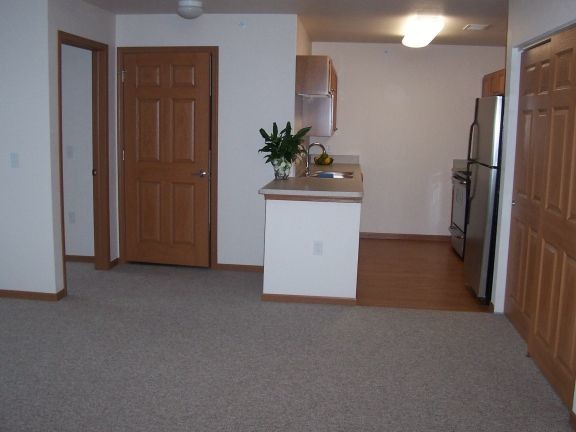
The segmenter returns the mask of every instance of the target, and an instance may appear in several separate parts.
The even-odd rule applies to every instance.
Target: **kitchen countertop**
[[[286,180],[274,180],[262,187],[258,193],[268,196],[281,196],[286,199],[291,196],[298,198],[307,198],[313,200],[316,198],[326,198],[336,200],[340,200],[352,199],[356,201],[361,201],[363,194],[362,172],[359,164],[353,164],[335,163],[330,166],[325,166],[311,165],[311,172],[322,171],[337,171],[341,172],[350,171],[354,173],[353,178],[347,179],[338,179],[320,178],[300,176],[301,177],[291,177]]]

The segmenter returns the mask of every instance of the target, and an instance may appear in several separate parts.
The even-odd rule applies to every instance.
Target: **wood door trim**
[[[360,232],[360,239],[368,239],[391,240],[406,240],[423,241],[427,241],[450,242],[450,236],[438,235],[431,235],[409,234],[383,233],[380,233]]]
[[[217,216],[218,142],[218,98],[219,81],[218,77],[219,65],[219,48],[215,46],[191,46],[189,47],[117,47],[117,126],[117,139],[118,181],[119,223],[120,263],[126,263],[126,231],[125,186],[125,177],[123,160],[124,138],[124,131],[123,116],[124,106],[122,86],[122,72],[124,68],[124,55],[134,53],[186,53],[201,52],[210,53],[211,63],[210,134],[210,217],[209,221],[210,229],[210,249],[209,253],[210,259],[209,268],[214,268],[217,264]]]
[[[110,255],[110,221],[109,198],[109,160],[108,151],[109,147],[108,138],[109,134],[108,115],[108,45],[65,32],[59,30],[58,35],[58,111],[59,133],[59,165],[60,211],[63,273],[64,277],[64,296],[67,291],[65,260],[64,190],[63,181],[63,149],[62,116],[62,45],[67,45],[92,51],[92,130],[93,166],[97,173],[93,183],[94,237],[95,269],[106,270],[111,268]]]

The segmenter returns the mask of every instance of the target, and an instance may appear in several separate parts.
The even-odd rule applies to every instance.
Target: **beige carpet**
[[[531,360],[525,356],[525,345],[505,317],[492,314],[337,306],[260,303],[261,274],[136,265],[121,266],[109,272],[95,272],[88,263],[69,265],[69,296],[58,304],[0,298],[0,431],[77,431],[386,431],[390,432],[503,431],[569,431],[567,411]]]

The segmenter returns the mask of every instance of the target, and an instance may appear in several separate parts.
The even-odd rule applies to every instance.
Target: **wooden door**
[[[576,28],[551,37],[550,41],[527,51],[523,55],[522,63],[516,169],[513,198],[515,203],[513,207],[506,312],[521,334],[527,339],[529,352],[567,405],[571,407],[576,373],[576,149],[574,145],[576,94]]]
[[[530,325],[533,321],[536,307],[540,237],[540,209],[543,197],[545,161],[549,116],[550,56],[550,42],[524,52],[522,57],[519,112],[516,151],[516,156],[510,246],[507,297],[505,308],[508,316],[524,338],[528,341]]]
[[[125,260],[130,261],[197,266],[209,266],[209,238],[210,88],[210,68],[211,58],[209,52],[179,50],[141,50],[122,52],[123,80],[124,185],[125,225]]]

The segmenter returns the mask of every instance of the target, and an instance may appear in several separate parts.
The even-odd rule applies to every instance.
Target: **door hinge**
[[[122,161],[126,160],[125,159],[125,151],[123,148],[122,153]]]
[[[123,83],[125,82],[126,70],[122,70],[121,73],[121,82]]]

